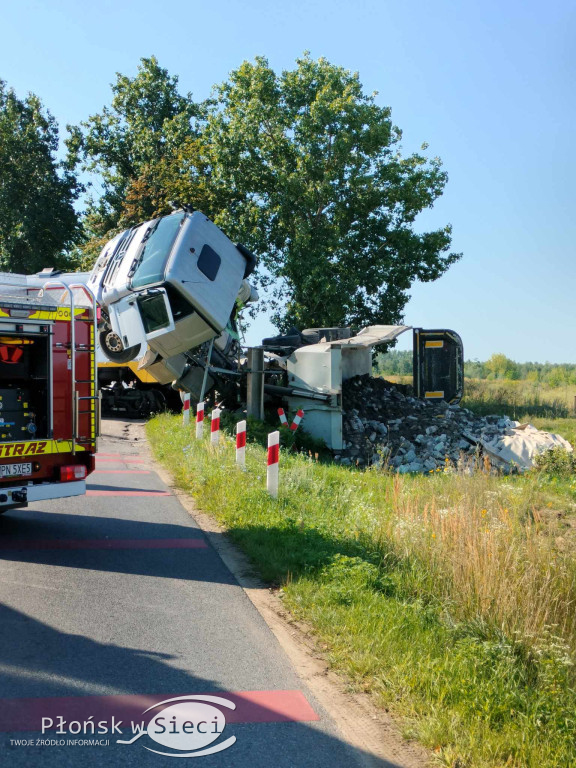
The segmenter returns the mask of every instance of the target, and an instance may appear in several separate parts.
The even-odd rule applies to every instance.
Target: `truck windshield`
[[[182,213],[170,215],[160,219],[157,223],[152,225],[153,229],[144,243],[144,247],[140,255],[139,262],[132,277],[131,288],[139,288],[163,282],[165,267],[180,226],[186,214]]]

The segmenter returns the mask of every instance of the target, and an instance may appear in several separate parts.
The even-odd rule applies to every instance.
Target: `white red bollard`
[[[183,424],[187,426],[190,422],[190,393],[185,393],[183,400]]]
[[[204,402],[200,402],[197,404],[196,415],[196,438],[200,440],[203,436],[204,410]]]
[[[282,408],[278,408],[277,412],[279,416],[280,420],[282,426],[288,427],[288,423],[287,418],[283,409]]]
[[[296,414],[292,423],[290,426],[290,430],[292,431],[296,431],[304,415],[304,411],[300,409],[299,409]]]
[[[237,423],[236,428],[236,464],[244,469],[246,464],[245,456],[246,450],[246,421],[244,420]]]
[[[268,435],[267,490],[272,497],[277,498],[279,485],[279,445],[280,433],[276,431]]]
[[[219,408],[215,408],[212,412],[211,417],[211,444],[215,445],[219,445],[220,431],[220,414],[221,412]]]

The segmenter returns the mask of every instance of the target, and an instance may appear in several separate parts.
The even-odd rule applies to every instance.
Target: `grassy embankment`
[[[314,461],[308,456],[281,451],[281,497],[275,502],[265,492],[265,451],[259,444],[248,445],[246,474],[235,468],[233,439],[224,437],[217,452],[193,437],[194,426],[184,429],[179,416],[159,415],[148,424],[148,435],[157,458],[173,471],[178,485],[196,497],[199,507],[223,523],[265,580],[283,588],[283,600],[294,615],[310,623],[330,663],[358,688],[401,717],[406,733],[432,749],[442,764],[455,767],[533,766],[552,768],[576,765],[576,696],[571,658],[576,647],[576,564],[576,480],[535,473],[523,477],[461,476],[442,471],[429,476],[395,476],[376,471],[363,472]]]

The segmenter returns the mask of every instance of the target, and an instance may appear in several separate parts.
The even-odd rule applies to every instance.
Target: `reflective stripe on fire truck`
[[[56,310],[40,310],[30,315],[28,319],[45,320],[51,320],[70,321],[71,317],[71,311],[69,307],[60,307]],[[77,317],[87,311],[87,308],[83,307],[75,307],[74,316]]]
[[[39,440],[41,441],[31,441],[12,443],[0,443],[0,458],[37,455],[60,454],[72,452],[72,441]],[[75,450],[85,452],[86,448],[77,444]]]
[[[64,321],[70,321],[71,317],[71,313],[70,308],[64,307],[60,307],[55,310],[39,310],[30,314],[27,319],[31,320]],[[77,307],[74,311],[75,318],[88,311],[86,307]],[[11,318],[11,313],[0,308],[0,317]]]

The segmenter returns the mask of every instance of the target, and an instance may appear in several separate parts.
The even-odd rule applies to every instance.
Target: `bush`
[[[552,475],[564,477],[570,476],[576,472],[576,452],[571,453],[560,447],[548,450],[535,458],[535,465],[537,469]]]

